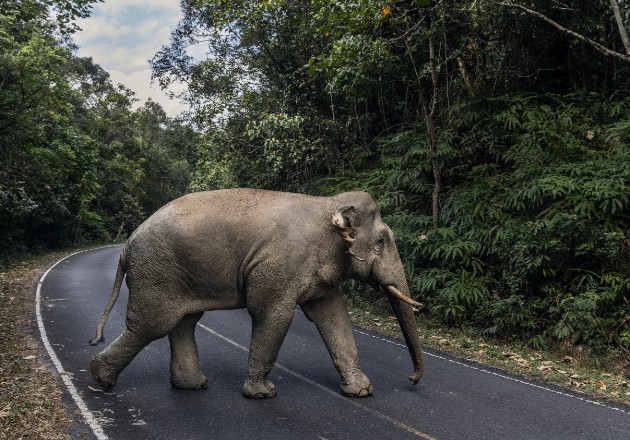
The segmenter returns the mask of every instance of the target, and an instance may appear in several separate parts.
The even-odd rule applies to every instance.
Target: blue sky
[[[79,47],[79,56],[92,57],[96,63],[109,72],[114,83],[121,83],[137,93],[141,105],[150,97],[161,104],[171,117],[184,110],[184,105],[175,101],[170,101],[157,85],[151,85],[151,70],[148,62],[161,47],[169,42],[170,33],[175,27],[181,17],[179,0],[105,0],[105,2],[95,4],[91,17],[77,22],[83,30],[75,34],[75,40]]]

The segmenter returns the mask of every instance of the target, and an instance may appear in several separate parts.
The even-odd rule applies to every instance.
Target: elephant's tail
[[[90,344],[94,346],[104,341],[103,334],[103,328],[116,301],[119,295],[121,286],[126,272],[126,258],[127,246],[125,246],[120,256],[117,271],[114,285],[108,304],[97,326],[95,338],[90,341]]]

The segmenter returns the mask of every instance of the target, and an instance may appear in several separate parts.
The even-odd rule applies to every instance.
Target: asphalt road
[[[459,360],[431,350],[426,353],[426,374],[415,387],[406,379],[412,367],[404,342],[358,329],[355,334],[363,368],[375,387],[375,394],[369,398],[349,399],[339,394],[339,379],[317,330],[298,310],[270,378],[278,388],[278,397],[261,401],[246,400],[241,394],[244,379],[251,326],[246,310],[206,312],[196,331],[202,366],[209,381],[209,389],[200,391],[172,390],[169,380],[169,350],[167,338],[156,341],[144,349],[121,375],[117,384],[109,393],[94,393],[89,387],[98,387],[89,371],[89,359],[106,345],[92,347],[88,343],[110,295],[114,279],[120,246],[77,253],[61,261],[45,275],[38,293],[38,319],[44,343],[68,391],[66,396],[89,425],[75,430],[75,438],[128,439],[368,439],[630,439],[630,407],[591,400],[563,389],[531,381],[478,364]],[[123,330],[127,291],[125,285],[105,328],[106,343],[119,335]]]

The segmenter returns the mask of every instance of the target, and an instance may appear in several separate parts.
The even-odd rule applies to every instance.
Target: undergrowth
[[[590,352],[630,360],[630,98],[617,96],[606,100],[596,94],[547,95],[509,96],[451,106],[443,116],[443,130],[439,133],[441,169],[444,185],[441,201],[441,228],[433,229],[430,209],[432,189],[431,156],[424,131],[418,128],[379,138],[380,161],[375,167],[352,177],[328,180],[330,193],[353,189],[368,190],[378,202],[385,220],[393,229],[415,299],[426,304],[425,316],[434,322],[454,328],[472,328],[489,336],[517,341],[537,350],[556,345],[586,346]]]

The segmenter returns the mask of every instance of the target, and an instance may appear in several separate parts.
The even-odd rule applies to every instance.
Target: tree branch
[[[630,63],[630,54],[626,55],[612,50],[576,32],[566,28],[543,14],[518,4],[503,2],[494,2],[498,4],[507,7],[517,8],[522,10],[541,19],[562,32],[567,34],[591,46],[604,55],[614,57]]]

